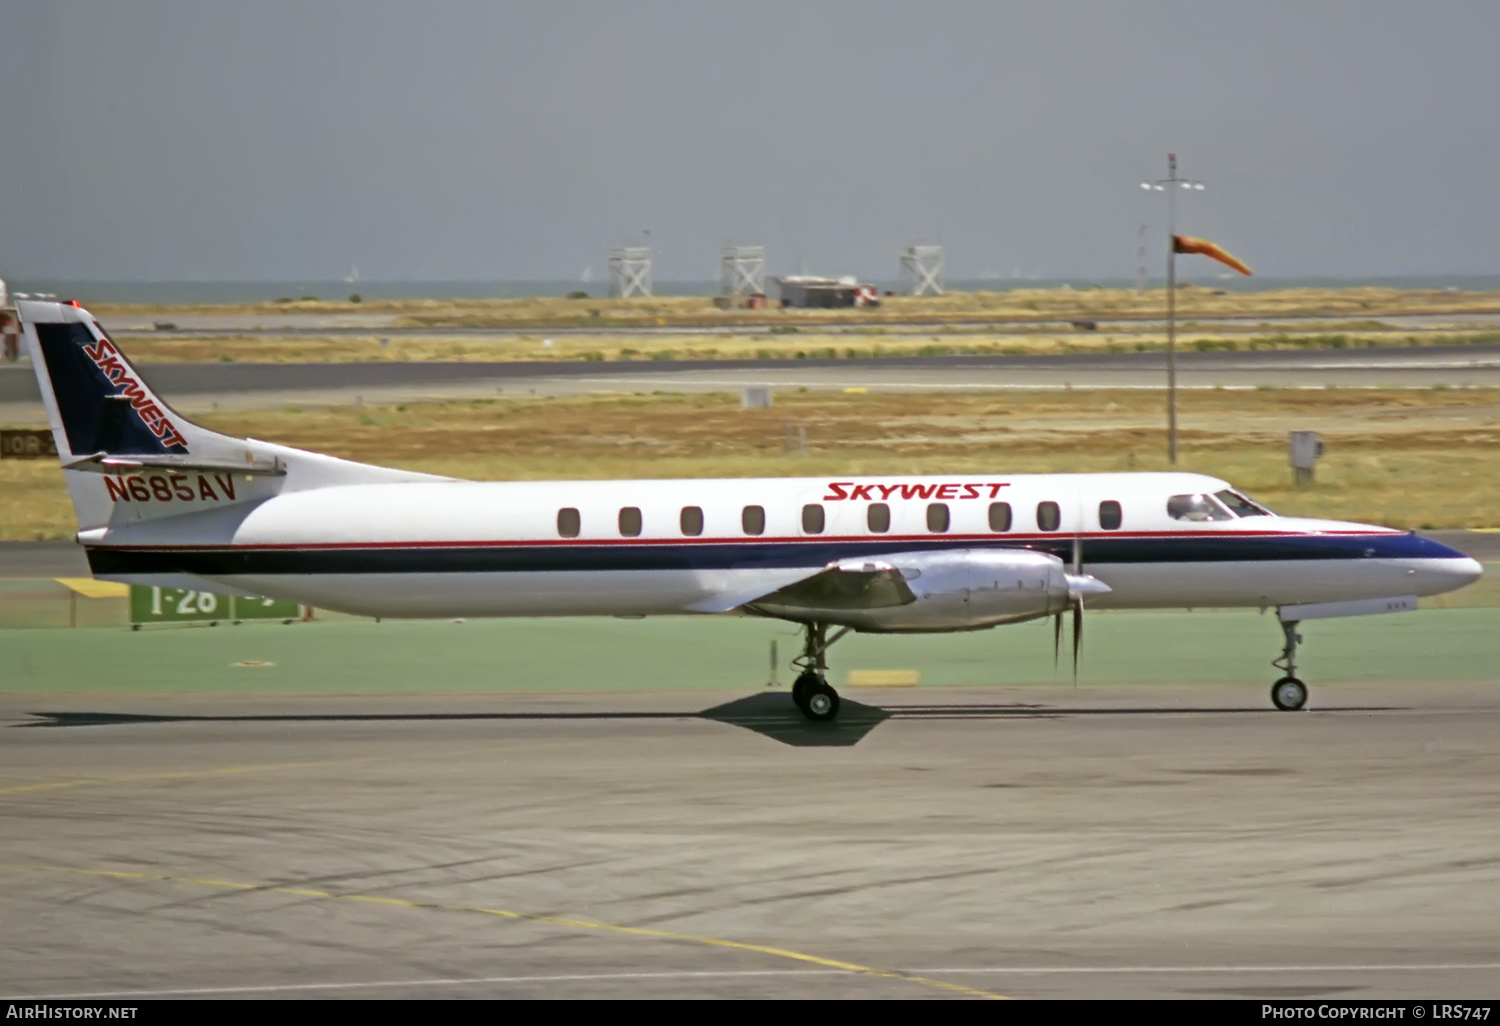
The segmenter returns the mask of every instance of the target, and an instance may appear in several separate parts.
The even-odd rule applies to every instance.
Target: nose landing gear
[[[1305,706],[1308,696],[1308,690],[1305,684],[1296,677],[1295,659],[1297,644],[1303,640],[1296,631],[1299,621],[1281,621],[1285,637],[1285,644],[1282,655],[1271,663],[1286,674],[1271,687],[1271,699],[1276,708],[1283,711],[1301,710]]]
[[[797,678],[792,689],[792,700],[808,719],[817,722],[826,722],[837,718],[841,701],[836,691],[826,682],[826,650],[851,629],[843,628],[831,638],[827,637],[827,623],[806,624],[803,654],[793,661],[793,665],[803,671]]]

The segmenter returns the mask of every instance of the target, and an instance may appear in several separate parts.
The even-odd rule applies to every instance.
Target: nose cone
[[[1436,587],[1431,593],[1447,592],[1462,588],[1480,579],[1483,574],[1483,566],[1480,562],[1449,546],[1438,541],[1413,534],[1410,536],[1420,544],[1421,573]]]
[[[1444,572],[1453,579],[1448,591],[1466,586],[1480,579],[1483,574],[1483,566],[1476,559],[1456,554],[1458,558],[1444,561],[1449,565],[1444,567]]]
[[[1089,597],[1107,594],[1112,591],[1111,587],[1090,574],[1066,574],[1065,578],[1070,598]]]

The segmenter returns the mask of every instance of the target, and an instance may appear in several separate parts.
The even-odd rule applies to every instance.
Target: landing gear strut
[[[792,688],[793,701],[808,719],[819,722],[831,721],[836,718],[840,705],[839,695],[826,681],[826,650],[850,629],[844,627],[831,638],[827,636],[828,625],[824,623],[806,624],[803,654],[793,661],[793,666],[802,670]]]
[[[1302,709],[1307,700],[1308,690],[1305,684],[1296,677],[1295,659],[1297,644],[1303,640],[1296,630],[1299,621],[1281,621],[1285,637],[1285,645],[1281,657],[1272,661],[1272,665],[1283,671],[1284,676],[1275,683],[1271,690],[1271,699],[1276,708],[1283,711],[1293,711]]]

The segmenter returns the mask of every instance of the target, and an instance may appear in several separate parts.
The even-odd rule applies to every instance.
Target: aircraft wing
[[[858,610],[884,608],[909,604],[917,600],[900,571],[889,563],[872,559],[853,559],[830,564],[806,577],[768,592],[762,587],[744,593],[719,595],[690,607],[697,612],[728,612],[746,605],[767,603],[784,606],[840,610]]]

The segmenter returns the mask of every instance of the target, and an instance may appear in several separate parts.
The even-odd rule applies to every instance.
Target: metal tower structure
[[[764,248],[759,246],[727,246],[722,250],[720,277],[722,295],[732,300],[764,293],[764,279],[765,257]]]
[[[909,245],[901,252],[902,275],[911,281],[911,294],[917,296],[929,294],[943,295],[942,277],[943,271],[944,247],[940,245]]]
[[[649,297],[653,294],[652,279],[652,257],[650,247],[618,247],[610,251],[608,261],[610,284],[610,295],[614,297],[627,298],[636,296]]]

